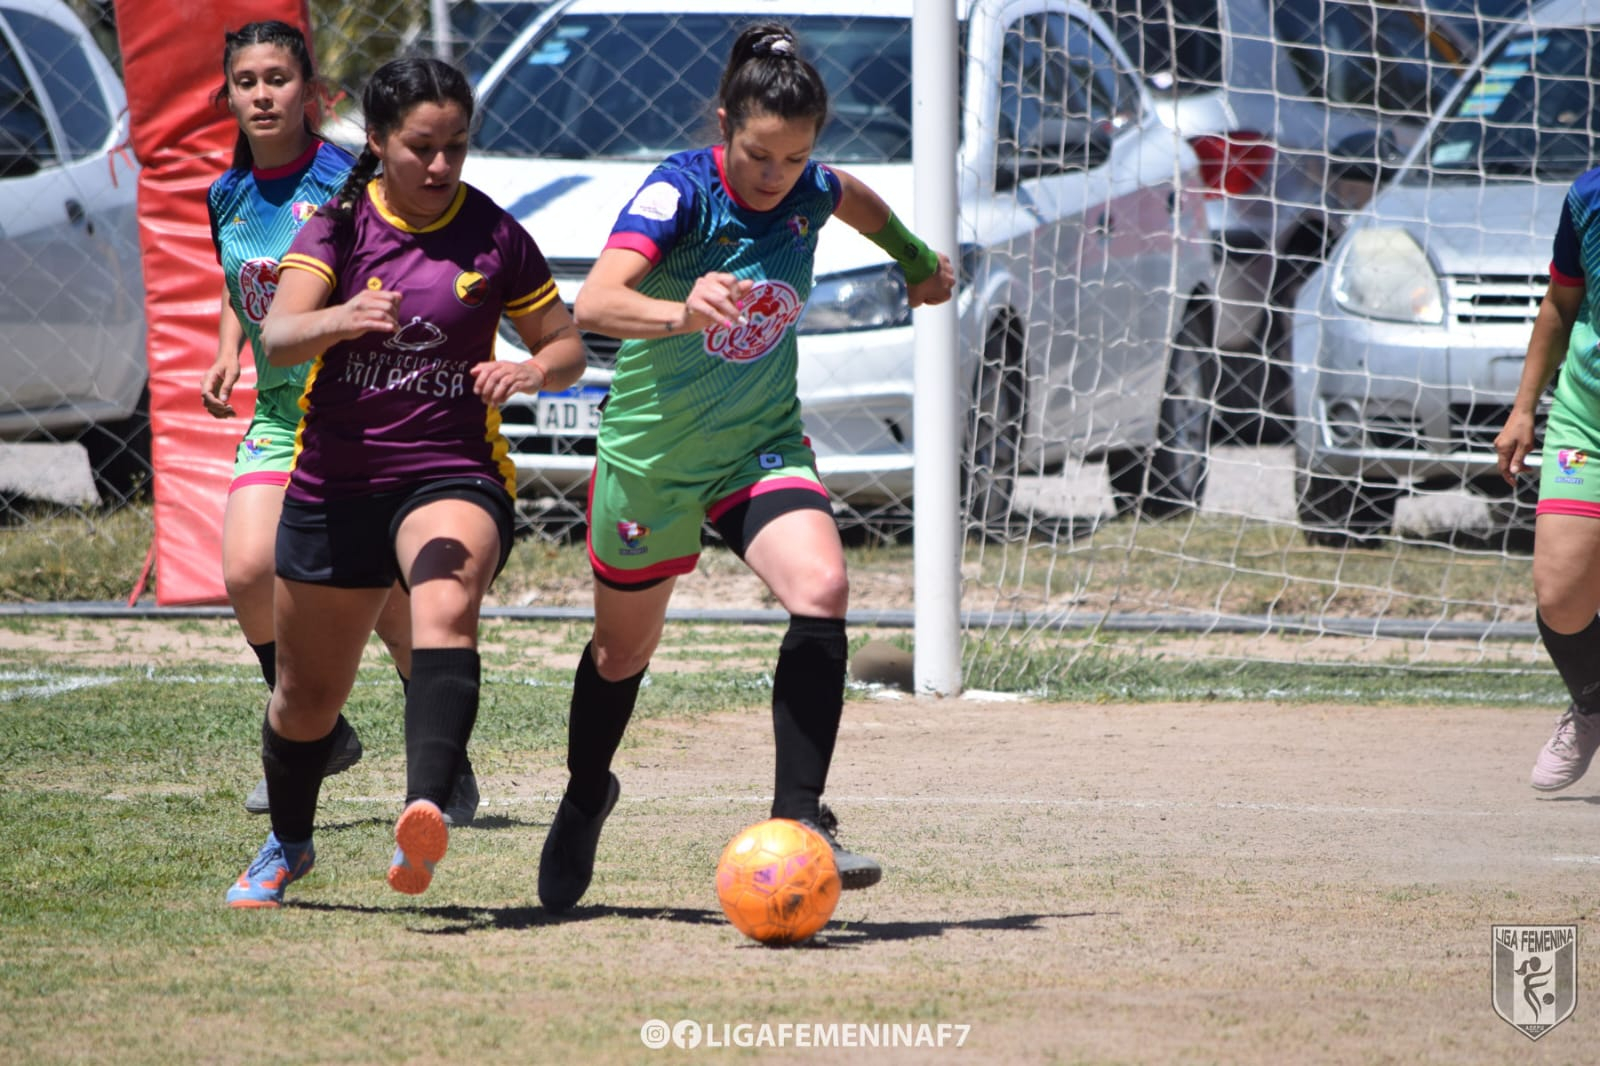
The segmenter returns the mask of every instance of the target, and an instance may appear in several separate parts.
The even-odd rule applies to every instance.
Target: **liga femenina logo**
[[[1493,925],[1492,930],[1493,957],[1492,972],[1492,1002],[1497,1015],[1535,1041],[1572,1015],[1577,1000],[1576,925],[1543,926]]]

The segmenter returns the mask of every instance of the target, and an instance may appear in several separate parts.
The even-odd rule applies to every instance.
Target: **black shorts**
[[[393,545],[402,519],[417,507],[441,499],[461,499],[476,503],[494,518],[500,533],[500,556],[494,572],[497,576],[508,560],[513,541],[514,510],[512,500],[502,485],[477,478],[453,478],[431,482],[399,491],[313,503],[285,497],[275,545],[276,576],[287,580],[343,588],[387,588],[398,580],[405,586]]]

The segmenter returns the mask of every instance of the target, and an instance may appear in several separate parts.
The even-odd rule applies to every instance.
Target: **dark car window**
[[[1518,33],[1502,41],[1497,51],[1474,73],[1432,135],[1420,160],[1425,166],[1414,169],[1405,180],[1412,183],[1455,180],[1478,181],[1488,178],[1538,179],[1561,182],[1570,181],[1597,163],[1596,137],[1600,135],[1600,98],[1595,81],[1600,77],[1599,38],[1592,26]]]
[[[564,158],[655,158],[716,140],[714,100],[724,61],[742,25],[722,15],[659,15],[637,12],[624,15],[573,16],[547,27],[485,95],[480,147],[488,153]],[[830,90],[831,116],[816,145],[819,158],[844,162],[886,162],[911,158],[911,45],[909,20],[898,18],[797,17],[790,22]]]
[[[1140,101],[1137,85],[1120,70],[1113,52],[1107,48],[1084,22],[1070,18],[1067,22],[1067,49],[1074,82],[1089,98],[1088,116],[1113,128],[1119,128],[1138,118]]]
[[[6,37],[0,34],[0,178],[20,177],[34,173],[54,159],[45,118],[34,91]]]
[[[1092,6],[1108,20],[1128,58],[1157,86],[1179,95],[1216,88],[1221,81],[1223,69],[1223,47],[1217,0],[1093,0]]]
[[[481,77],[547,4],[544,0],[506,3],[481,3],[474,0],[461,0],[450,5],[449,19],[455,47],[455,60],[473,81]]]
[[[1082,93],[1069,92],[1073,85],[1068,76],[1067,53],[1061,35],[1063,27],[1043,14],[1033,14],[1018,20],[1006,28],[1002,43],[998,130],[998,140],[1003,145],[1014,145],[1036,138],[1040,124],[1047,119],[1089,115],[1089,103]]]
[[[1340,0],[1283,0],[1274,6],[1274,33],[1286,46],[1304,95],[1340,106],[1379,111],[1422,123],[1445,93],[1469,56],[1464,42],[1428,21],[1421,9],[1382,6],[1377,3]]]
[[[54,106],[60,121],[68,157],[76,159],[105,148],[114,128],[114,119],[100,83],[79,39],[56,23],[25,12],[11,11],[6,16],[44,84],[44,89]]]

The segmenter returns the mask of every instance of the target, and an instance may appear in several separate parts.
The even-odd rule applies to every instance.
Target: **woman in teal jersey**
[[[1579,175],[1564,200],[1554,242],[1550,282],[1534,324],[1519,385],[1507,423],[1494,442],[1501,474],[1513,488],[1535,446],[1535,414],[1548,385],[1559,374],[1542,441],[1533,569],[1537,624],[1543,643],[1569,693],[1571,702],[1536,760],[1529,783],[1540,792],[1566,788],[1583,776],[1600,744],[1600,548],[1600,366],[1600,308],[1589,285],[1589,274],[1600,276],[1600,168]]]
[[[224,275],[217,358],[203,380],[201,401],[215,418],[237,417],[229,397],[241,374],[241,349],[247,340],[255,356],[257,395],[254,415],[239,444],[223,522],[222,553],[225,586],[242,632],[256,655],[269,688],[275,683],[276,647],[273,635],[274,544],[285,487],[292,464],[307,367],[273,368],[265,362],[260,330],[277,285],[279,261],[304,222],[339,191],[355,161],[347,152],[316,137],[307,115],[318,87],[305,37],[295,26],[267,19],[226,34],[223,56],[224,83],[214,99],[229,109],[239,127],[232,164],[207,192],[213,241]],[[404,683],[410,672],[409,611],[405,592],[396,586],[377,625]],[[446,812],[452,824],[470,824],[479,802],[476,781],[469,763],[461,772]],[[327,771],[335,774],[354,764],[363,754],[358,736],[341,715]],[[266,814],[269,807],[264,777],[245,801],[250,813]]]
[[[537,890],[546,909],[558,912],[575,905],[589,886],[601,827],[621,792],[609,766],[633,709],[642,675],[659,642],[674,580],[696,566],[701,526],[708,519],[790,614],[772,681],[777,784],[770,814],[807,823],[832,843],[844,889],[866,888],[882,877],[878,863],[838,846],[831,813],[820,803],[841,717],[846,667],[848,584],[840,537],[799,416],[795,327],[811,289],[818,230],[834,215],[878,244],[903,269],[911,307],[949,300],[954,282],[951,263],[908,232],[879,196],[855,177],[811,159],[828,110],[827,90],[786,26],[770,22],[745,29],[734,45],[717,93],[721,144],[672,156],[656,168],[623,211],[576,301],[576,315],[582,328],[624,339],[602,421],[589,504],[589,550],[595,577],[595,629],[577,669],[569,721],[569,782],[543,846]]]

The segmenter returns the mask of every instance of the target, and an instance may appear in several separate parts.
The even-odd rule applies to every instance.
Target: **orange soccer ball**
[[[828,922],[838,902],[841,886],[831,847],[821,835],[796,821],[771,818],[742,830],[728,843],[718,862],[716,881],[719,900],[729,921],[744,934],[766,945],[794,944],[810,938]]]

